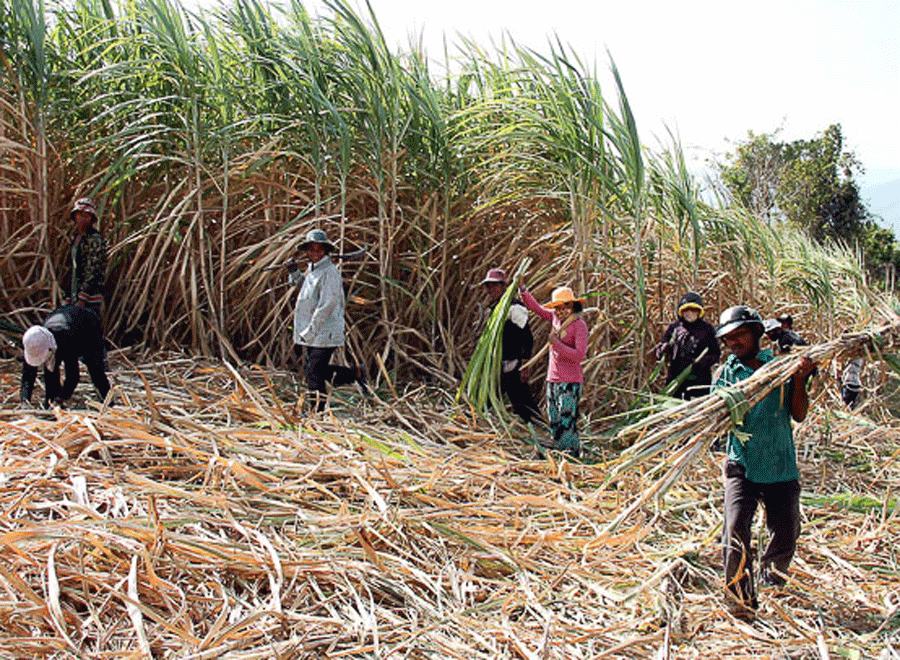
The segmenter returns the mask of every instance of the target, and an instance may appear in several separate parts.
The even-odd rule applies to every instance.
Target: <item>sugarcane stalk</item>
[[[368,253],[364,247],[350,252],[342,253],[335,253],[328,255],[331,260],[348,260],[366,257]],[[294,267],[299,268],[299,262],[295,261],[288,261],[282,263],[269,265],[261,268],[260,271],[268,271]]]
[[[709,349],[707,347],[686,367],[664,388],[663,393],[667,396],[672,396],[677,389],[683,384],[692,371],[695,364],[696,364],[705,356]]]

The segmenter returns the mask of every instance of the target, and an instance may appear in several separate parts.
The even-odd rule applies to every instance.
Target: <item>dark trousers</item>
[[[99,354],[88,355],[84,357],[84,362],[92,382],[97,390],[101,400],[105,400],[108,393],[111,388],[106,372],[106,352],[104,346],[102,352]],[[67,362],[66,367],[66,378],[68,381],[69,375],[68,371],[70,366]],[[76,361],[73,368],[77,370],[78,366]],[[75,380],[78,380],[76,376]]]
[[[773,568],[782,573],[786,573],[795,551],[800,532],[800,486],[797,480],[768,484],[755,483],[746,479],[744,466],[728,460],[725,467],[725,495],[723,541],[723,549],[726,589],[747,605],[754,603],[756,594],[753,576],[753,553],[751,547],[751,525],[758,503],[761,499],[766,515],[766,524],[771,538],[760,560],[760,573],[764,574]]]
[[[64,356],[65,380],[62,386],[60,382],[61,365],[57,363],[52,371],[43,370],[46,404],[61,402],[71,397],[80,380],[78,355]],[[89,351],[83,358],[91,379],[100,397],[101,401],[105,399],[110,389],[110,384],[104,368],[103,357],[98,350]],[[39,369],[23,362],[20,395],[22,401],[30,401],[35,380]]]
[[[526,423],[534,419],[542,421],[533,393],[528,383],[522,380],[521,371],[517,368],[509,372],[501,374],[500,382],[501,391],[508,396],[514,412]]]
[[[358,371],[356,367],[346,367],[329,364],[336,347],[312,347],[306,346],[305,369],[306,383],[309,390],[316,393],[316,411],[324,411],[327,395],[327,384],[338,386],[350,384],[356,381],[358,376]],[[294,344],[295,353],[299,356],[302,350],[302,346]]]
[[[860,393],[860,388],[858,387],[848,386],[846,385],[842,387],[842,399],[847,406],[852,410],[856,407],[858,398]]]

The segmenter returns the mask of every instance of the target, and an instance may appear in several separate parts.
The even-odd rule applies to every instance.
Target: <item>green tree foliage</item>
[[[732,197],[741,206],[761,217],[771,219],[778,214],[777,196],[780,180],[780,173],[785,160],[782,153],[784,144],[774,141],[775,134],[755,135],[751,130],[746,141],[737,144],[733,153],[725,154],[726,163],[718,163],[719,178]]]
[[[878,273],[888,264],[900,261],[900,255],[892,231],[879,227],[861,199],[855,176],[862,168],[852,151],[844,150],[842,130],[840,124],[833,124],[811,139],[803,139],[787,142],[778,140],[778,132],[757,135],[751,132],[745,141],[737,143],[734,152],[726,155],[725,163],[719,163],[719,175],[722,183],[735,202],[768,221],[785,221],[797,226],[818,242],[836,241],[860,247],[871,272]]]
[[[900,269],[900,253],[893,230],[882,227],[873,222],[867,222],[861,233],[860,242],[863,251],[871,265],[870,270],[876,270],[879,276],[885,277],[890,270],[896,271]]]
[[[832,239],[853,239],[857,237],[868,215],[868,211],[859,199],[858,188],[853,178],[854,170],[859,169],[859,165],[852,153],[843,151],[843,138],[840,125],[831,125],[821,135],[809,140],[799,140],[785,145],[782,151],[784,159],[780,172],[780,180],[777,197],[780,208],[787,217],[805,229],[817,240]]]

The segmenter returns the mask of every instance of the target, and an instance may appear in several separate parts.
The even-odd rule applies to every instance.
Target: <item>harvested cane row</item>
[[[365,401],[353,392],[334,402],[330,413],[304,418],[294,375],[171,356],[141,363],[112,355],[117,405],[99,410],[82,386],[70,411],[16,411],[18,363],[3,362],[0,451],[0,655],[5,657],[306,658],[473,658],[820,657],[822,647],[872,658],[887,650],[897,631],[900,583],[891,541],[900,531],[892,489],[899,473],[900,425],[866,427],[863,419],[830,421],[827,442],[822,442],[822,416],[806,421],[798,435],[804,473],[806,521],[792,580],[780,593],[763,592],[762,617],[752,626],[733,619],[721,606],[717,536],[721,520],[717,457],[705,453],[667,494],[664,512],[640,511],[632,527],[613,536],[606,530],[641,483],[624,475],[615,488],[603,488],[607,465],[578,465],[537,456],[521,426],[501,430],[453,403],[448,393],[422,388]]]

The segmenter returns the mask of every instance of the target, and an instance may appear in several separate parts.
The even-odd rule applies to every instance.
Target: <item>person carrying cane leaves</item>
[[[500,385],[501,390],[509,399],[513,410],[526,425],[533,420],[540,424],[544,424],[537,407],[534,396],[528,383],[528,370],[524,365],[532,356],[534,341],[528,318],[528,310],[517,300],[512,300],[510,306],[508,316],[503,325]],[[490,268],[481,283],[488,295],[491,309],[498,304],[507,288],[507,275],[501,268]]]

